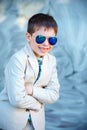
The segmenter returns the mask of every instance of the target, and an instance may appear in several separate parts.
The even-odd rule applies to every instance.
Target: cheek
[[[35,51],[36,49],[37,51],[38,46],[37,45],[33,40],[32,43],[30,43],[31,48]]]
[[[29,41],[31,47],[35,46],[35,40],[34,39],[30,39],[30,43]]]

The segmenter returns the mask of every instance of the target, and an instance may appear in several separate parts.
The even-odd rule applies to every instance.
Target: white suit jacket
[[[49,54],[45,55],[43,59],[42,69],[40,78],[35,82],[36,79],[38,74],[39,69],[37,59],[34,54],[32,50],[29,45],[26,45],[25,47],[13,55],[7,65],[5,71],[5,86],[1,93],[0,94],[0,128],[2,128],[6,130],[23,130],[23,129],[26,125],[28,118],[30,112],[31,114],[32,120],[35,130],[45,130],[45,123],[44,108],[44,104],[53,103],[58,99],[59,95],[59,84],[57,74],[56,66],[56,62],[55,57]],[[31,96],[27,95],[25,89],[25,83],[29,83],[33,84],[33,95]],[[29,109],[29,111],[26,111],[26,109]]]

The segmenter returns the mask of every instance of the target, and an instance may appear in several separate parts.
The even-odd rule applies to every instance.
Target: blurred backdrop
[[[57,65],[58,75],[60,83],[60,99],[55,104],[46,106],[46,130],[87,130],[87,1],[85,0],[0,0],[0,91],[3,89],[4,85],[4,70],[7,63],[12,54],[14,53],[26,44],[26,40],[25,35],[27,28],[27,22],[30,17],[34,14],[39,12],[48,13],[54,17],[57,21],[59,27],[58,38],[58,42],[54,49],[51,53],[56,56],[57,60]]]

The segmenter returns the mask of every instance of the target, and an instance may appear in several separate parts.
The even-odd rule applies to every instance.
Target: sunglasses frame
[[[45,36],[41,35],[37,35],[35,39],[37,44],[43,44],[45,42],[46,38]],[[50,37],[48,38],[47,38],[50,45],[52,45],[52,46],[56,44],[57,42],[57,38],[55,37]]]

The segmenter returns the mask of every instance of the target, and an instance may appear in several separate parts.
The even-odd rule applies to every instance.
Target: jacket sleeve
[[[59,89],[60,87],[57,75],[56,62],[56,60],[55,57],[53,61],[52,62],[53,66],[52,69],[53,67],[50,80],[48,84],[45,88],[41,87],[33,86],[33,97],[34,97],[42,103],[54,103],[59,97]],[[48,69],[49,71],[49,68]]]
[[[17,56],[13,56],[10,60],[5,70],[5,78],[7,91],[9,100],[12,105],[16,107],[22,108],[26,108],[34,110],[38,110],[37,111],[41,108],[41,103],[38,101],[33,97],[26,94],[24,83],[24,75],[25,65],[23,65],[23,61],[24,63],[23,59],[20,60]]]

